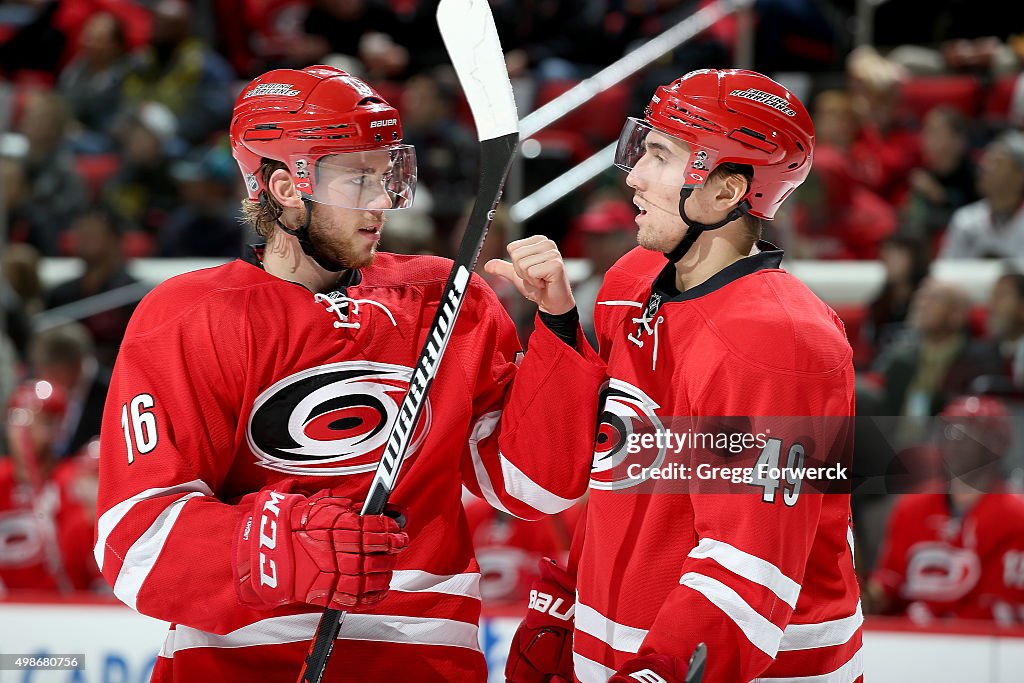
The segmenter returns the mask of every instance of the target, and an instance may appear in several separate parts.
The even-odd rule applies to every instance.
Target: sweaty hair
[[[754,176],[754,166],[727,162],[717,165],[707,179],[709,181],[730,175],[738,175],[743,177],[747,184],[747,190],[749,191],[750,184]],[[763,238],[763,220],[748,213],[745,213],[742,218],[751,247]]]
[[[264,239],[270,238],[283,209],[268,190],[264,190],[260,202],[254,202],[246,198],[242,200],[241,205],[242,220],[253,228]],[[278,169],[288,170],[286,165],[279,161],[264,158],[258,171],[264,187],[268,187],[271,175]]]

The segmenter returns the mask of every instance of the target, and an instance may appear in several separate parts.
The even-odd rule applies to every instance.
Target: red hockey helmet
[[[286,165],[304,199],[347,208],[398,209],[411,207],[416,183],[416,162],[413,147],[402,143],[402,131],[398,112],[364,81],[339,69],[326,66],[312,66],[301,70],[281,69],[271,71],[257,78],[243,88],[236,102],[230,129],[232,152],[244,177],[250,201],[258,201],[266,188],[259,172],[263,160],[276,160]]]
[[[1013,432],[1012,419],[1004,403],[995,397],[976,395],[966,395],[955,398],[946,405],[939,414],[943,427],[942,436],[949,441],[961,440],[966,436],[984,445],[998,455],[1004,455],[1012,442]]]
[[[701,187],[713,169],[720,164],[729,163],[753,166],[754,173],[747,197],[751,215],[771,220],[786,197],[807,178],[811,165],[814,142],[814,129],[810,116],[800,101],[782,85],[763,75],[752,71],[705,69],[691,72],[668,85],[658,88],[646,110],[644,120],[630,117],[622,130],[616,151],[615,164],[630,172],[647,151],[645,143],[648,132],[655,130],[685,143],[690,149],[684,177],[675,178],[681,189]]]
[[[57,385],[45,380],[28,380],[17,387],[12,394],[8,402],[8,413],[9,425],[13,427],[21,427],[30,425],[36,415],[43,414],[58,420],[63,418],[67,408],[68,401],[65,391]]]

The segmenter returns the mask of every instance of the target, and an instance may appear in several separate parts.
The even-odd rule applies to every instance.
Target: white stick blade
[[[437,12],[437,20],[440,32],[471,109],[477,130],[477,138],[482,141],[518,132],[518,117],[512,89],[488,0],[441,0]]]

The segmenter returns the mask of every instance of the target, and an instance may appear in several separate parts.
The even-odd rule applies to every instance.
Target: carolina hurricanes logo
[[[247,439],[261,466],[281,472],[304,475],[351,475],[375,470],[404,396],[408,389],[413,369],[403,366],[361,361],[330,364],[309,369],[280,380],[266,390],[256,399],[248,422]],[[431,405],[427,399],[406,457],[413,457],[430,429]]]
[[[31,510],[8,512],[0,515],[0,568],[22,568],[42,563],[45,557],[43,534],[39,521]]]
[[[919,599],[945,602],[961,598],[974,588],[981,574],[980,561],[976,553],[971,550],[953,547],[941,542],[926,542],[916,544],[910,548],[906,583],[903,590],[904,596],[909,599]]]
[[[636,453],[629,453],[628,448],[632,434],[656,434],[664,432],[663,424],[654,411],[660,407],[641,390],[621,380],[611,379],[603,394],[604,409],[598,431],[590,481],[590,488],[602,490],[612,490],[632,487],[642,483],[643,479],[627,477],[628,467],[636,463],[643,469],[659,467],[665,458],[666,448],[645,448]]]

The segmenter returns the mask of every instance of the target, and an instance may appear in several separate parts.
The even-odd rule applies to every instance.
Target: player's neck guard
[[[741,217],[751,209],[749,201],[745,199],[729,212],[725,218],[717,222],[710,224],[701,223],[688,218],[683,205],[694,189],[685,187],[680,190],[680,197],[678,207],[680,217],[688,227],[686,234],[677,246],[664,254],[671,264],[675,264],[686,254],[703,232],[720,228]]]
[[[300,229],[292,229],[283,224],[279,216],[276,220],[277,226],[286,233],[296,238],[305,254],[311,258],[322,268],[330,272],[342,272],[346,267],[332,262],[322,256],[310,240],[308,230],[311,223],[312,213],[312,202],[303,196],[303,201],[306,208],[306,218],[305,223]]]

